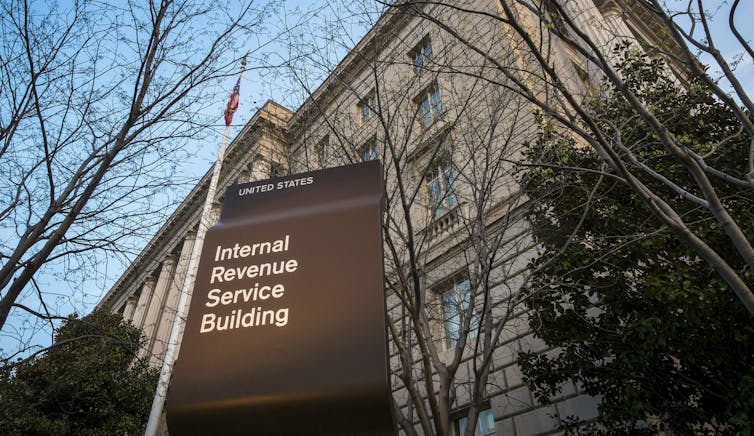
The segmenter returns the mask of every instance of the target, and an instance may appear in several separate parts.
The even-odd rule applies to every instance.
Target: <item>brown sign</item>
[[[179,357],[175,366],[167,400],[168,429],[171,436],[202,434],[285,435],[394,435],[390,406],[382,253],[381,220],[383,195],[382,170],[378,160],[365,163],[232,186],[226,192],[220,222],[207,231]]]

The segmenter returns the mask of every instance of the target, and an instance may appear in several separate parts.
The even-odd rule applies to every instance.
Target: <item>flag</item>
[[[226,109],[224,113],[224,117],[226,126],[230,125],[232,121],[233,115],[238,106],[240,89],[240,85],[241,77],[240,77],[235,85],[228,101]]]

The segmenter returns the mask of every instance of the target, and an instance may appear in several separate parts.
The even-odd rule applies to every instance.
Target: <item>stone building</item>
[[[392,384],[399,423],[414,425],[422,435],[443,407],[435,409],[425,401],[427,366],[436,390],[446,389],[445,407],[454,435],[463,429],[469,416],[478,414],[477,434],[519,435],[554,434],[559,423],[569,415],[594,416],[597,402],[570,384],[546,407],[538,404],[524,385],[514,357],[520,351],[548,352],[544,344],[529,334],[517,291],[526,278],[526,265],[535,252],[524,215],[527,199],[519,190],[515,173],[524,145],[535,138],[538,131],[536,108],[519,94],[506,89],[512,78],[503,69],[531,85],[536,92],[547,93],[547,84],[539,84],[528,54],[499,22],[499,4],[492,0],[452,1],[476,14],[438,5],[397,8],[385,14],[296,112],[268,100],[230,144],[222,170],[216,203],[219,210],[225,188],[231,184],[378,158],[384,163],[388,203],[385,221],[385,261],[391,341]],[[149,341],[141,353],[157,367],[162,362],[210,177],[206,174],[100,302],[141,328]],[[653,30],[639,9],[617,0],[562,0],[562,5],[574,22],[607,54],[618,39],[655,40]],[[568,80],[563,85],[582,98],[596,91],[600,73],[577,51],[553,37],[543,42],[550,45],[553,66]],[[528,15],[531,26],[543,24],[536,15]],[[551,16],[553,25],[563,25]]]

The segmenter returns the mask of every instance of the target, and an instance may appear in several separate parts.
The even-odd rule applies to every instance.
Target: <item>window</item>
[[[280,177],[284,175],[285,175],[285,169],[282,163],[271,161],[273,162],[270,162],[269,172],[269,176],[270,178],[275,177]]]
[[[491,408],[487,408],[479,412],[475,433],[475,435],[492,435],[496,434],[494,423],[494,419]],[[457,420],[457,429],[459,435],[463,435],[465,431],[468,418],[467,417],[463,417]]]
[[[449,157],[445,158],[441,158],[438,164],[431,168],[427,175],[427,187],[429,204],[433,217],[438,217],[457,205],[458,201],[455,191],[456,172]]]
[[[443,324],[445,332],[446,344],[449,348],[455,346],[460,336],[460,331],[468,316],[472,317],[468,320],[469,328],[469,338],[476,337],[478,325],[478,320],[473,308],[469,310],[473,303],[473,297],[468,277],[463,274],[452,279],[444,285],[441,295]]]
[[[426,128],[439,118],[442,113],[443,108],[441,98],[440,88],[435,84],[433,84],[419,95],[416,100],[419,121],[422,126]]]
[[[329,145],[329,136],[324,136],[315,146],[315,153],[317,160],[317,162],[320,167],[324,166],[326,162]]]
[[[379,158],[379,153],[378,144],[376,139],[372,139],[366,143],[362,148],[361,153],[363,161],[375,160]]]
[[[419,76],[425,68],[429,65],[433,57],[431,42],[428,36],[422,39],[422,41],[409,53],[414,73]]]
[[[372,89],[359,103],[359,111],[361,122],[364,123],[368,121],[375,113],[377,106],[377,100],[376,95]]]

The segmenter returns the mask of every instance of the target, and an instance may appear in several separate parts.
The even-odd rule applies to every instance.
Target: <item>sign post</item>
[[[382,170],[378,160],[359,164],[232,186],[226,192],[220,222],[207,232],[183,339],[180,357],[176,363],[167,401],[168,428],[171,436],[196,434],[353,435],[394,435],[391,413],[383,277],[381,221],[383,199]]]

